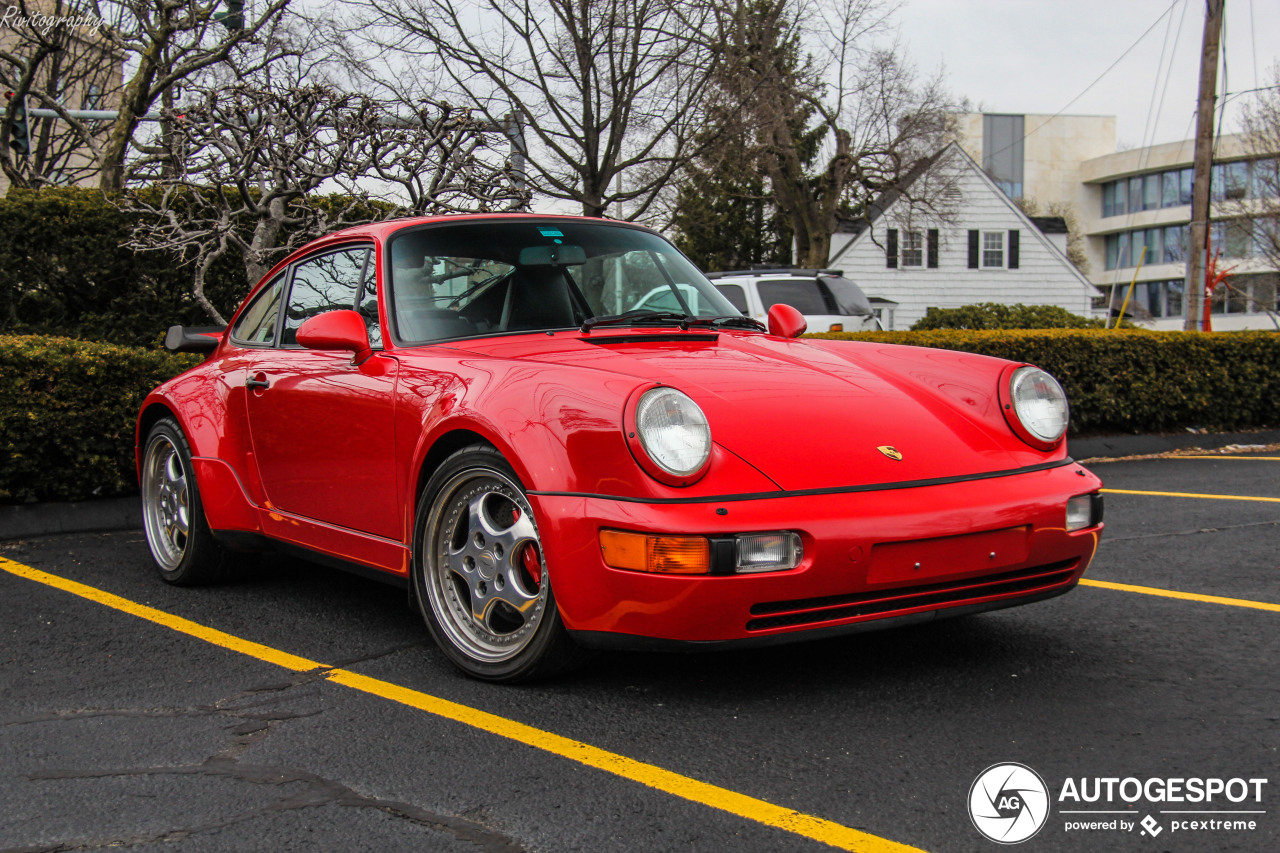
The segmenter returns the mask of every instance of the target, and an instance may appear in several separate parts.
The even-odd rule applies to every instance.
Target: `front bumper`
[[[1070,533],[1064,528],[1067,499],[1099,490],[1101,481],[1076,464],[984,480],[881,491],[684,503],[640,503],[602,497],[532,494],[544,552],[565,626],[585,645],[618,647],[770,644],[1013,606],[1062,594],[1075,586],[1096,551],[1102,524]],[[719,536],[752,531],[791,530],[801,533],[805,558],[795,570],[747,575],[663,575],[614,569],[602,563],[598,536],[602,528],[647,532]]]

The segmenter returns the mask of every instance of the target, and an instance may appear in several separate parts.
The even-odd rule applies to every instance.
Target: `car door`
[[[278,346],[259,351],[248,374],[248,419],[258,468],[270,508],[355,531],[400,540],[401,515],[394,465],[393,411],[397,361],[378,352],[381,340],[376,303],[376,267],[374,246],[364,243],[324,252],[295,263],[290,271]],[[360,309],[370,331],[375,354],[356,364],[350,352],[307,350],[296,343],[297,330],[305,320],[332,309]]]

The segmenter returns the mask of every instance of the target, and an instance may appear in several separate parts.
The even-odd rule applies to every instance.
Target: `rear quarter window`
[[[748,314],[748,303],[745,291],[741,285],[731,284],[716,284],[716,289],[736,308],[744,314]]]
[[[231,331],[231,338],[235,342],[270,346],[274,344],[284,278],[282,273],[260,291],[249,306],[242,312]]]
[[[757,286],[764,309],[768,311],[773,305],[780,303],[787,304],[808,315],[834,314],[839,313],[834,297],[830,293],[817,279],[789,279],[785,280],[760,281]]]

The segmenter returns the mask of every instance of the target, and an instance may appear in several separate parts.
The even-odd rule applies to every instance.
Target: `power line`
[[[1056,113],[1017,140],[989,155],[984,152],[984,161],[988,156],[994,157],[1022,142],[1047,125],[1054,119],[1062,115],[1104,78],[1138,46],[1156,27],[1182,0],[1174,0],[1163,13],[1101,74],[1083,90]]]
[[[1254,7],[1253,0],[1249,0],[1250,28],[1250,35],[1252,51],[1253,68],[1253,72],[1255,87],[1258,83],[1257,48],[1256,50],[1256,26],[1254,18]]]
[[[1142,154],[1138,173],[1146,173],[1149,166],[1152,146],[1170,80],[1177,47],[1189,0],[1183,0],[1183,11],[1171,46],[1169,39],[1169,32],[1172,26],[1172,17],[1168,24],[1153,84],[1152,96],[1144,129]],[[1128,178],[1118,183],[1125,187],[1127,213],[1122,234],[1126,240],[1130,239],[1134,217],[1137,211],[1132,208],[1128,188]],[[1115,289],[1118,285],[1121,266],[1117,265],[1113,274],[1108,301],[1109,309],[1113,305]],[[1142,259],[1134,259],[1130,248],[1130,260],[1136,268]],[[1164,87],[1160,86],[1160,75],[1165,74]],[[1164,65],[1166,51],[1169,57],[1168,69]],[[1146,233],[1151,229],[1144,229],[1143,245],[1146,246]],[[1145,185],[1141,199],[1145,208]],[[1160,94],[1158,106],[1155,99],[1158,90]]]

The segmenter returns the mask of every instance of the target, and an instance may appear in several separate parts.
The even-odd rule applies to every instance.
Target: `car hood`
[[[932,349],[922,356],[917,348],[847,345],[734,333],[560,334],[466,342],[458,347],[482,355],[607,371],[679,389],[693,398],[706,413],[715,443],[751,464],[785,490],[807,490],[967,476],[1014,469],[1046,461],[1048,457],[1022,444],[1002,421],[995,389],[1003,361]],[[911,350],[915,357],[895,365],[895,351]]]

